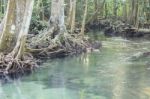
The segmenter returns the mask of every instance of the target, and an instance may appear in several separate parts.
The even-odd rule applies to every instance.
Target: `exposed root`
[[[17,59],[10,55],[11,54],[5,55],[1,53],[0,56],[0,74],[8,74],[12,73],[23,72],[27,70],[33,70],[34,67],[37,67],[37,63],[36,65],[34,58],[29,55],[25,55],[21,58],[23,59]]]
[[[40,58],[46,57],[44,58],[49,57],[56,57],[58,54],[59,52],[60,56],[65,56],[69,54],[81,53],[82,52],[86,51],[87,44],[85,43],[87,43],[87,39],[81,37],[77,34],[72,35],[70,34],[66,31],[65,30],[61,32],[60,31],[56,31],[61,33],[56,33],[55,37],[53,38],[51,34],[53,34],[54,30],[53,28],[52,30],[46,31],[48,32],[43,32],[36,36],[37,37],[32,38],[29,48],[27,48],[28,51],[32,53],[33,53],[34,56]],[[49,53],[53,53],[53,55],[51,54]]]
[[[16,57],[21,49],[22,48],[24,47],[20,46],[15,48],[17,49],[13,51],[6,55],[2,53],[0,53],[0,74],[9,74],[21,72],[22,73],[28,70],[30,71],[37,67],[37,61],[33,60],[36,58],[40,58],[39,59],[43,58],[47,58],[62,57],[66,56],[70,54],[78,54],[86,51],[88,47],[92,47],[93,43],[89,44],[88,38],[79,37],[81,36],[77,34],[72,35],[66,32],[62,33],[58,33],[54,38],[51,37],[49,32],[45,33],[44,32],[44,36],[41,36],[41,34],[37,35],[36,37],[31,40],[33,42],[30,42],[30,46],[27,46],[29,47],[22,49],[26,52],[28,52],[28,54],[26,53],[20,56],[21,57]],[[25,45],[24,42],[23,44]],[[34,59],[33,57],[34,55]],[[32,54],[29,54],[30,53]]]

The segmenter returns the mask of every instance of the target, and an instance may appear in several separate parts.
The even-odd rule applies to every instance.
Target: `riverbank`
[[[27,72],[31,72],[35,69],[39,67],[45,60],[50,59],[59,58],[63,58],[68,56],[77,55],[82,53],[91,52],[94,50],[99,50],[101,47],[101,43],[98,41],[92,40],[87,36],[82,37],[77,34],[67,34],[67,36],[65,35],[60,39],[61,38],[57,39],[60,41],[54,41],[55,39],[46,40],[46,38],[45,36],[43,41],[41,41],[40,42],[38,38],[40,36],[35,34],[33,35],[29,34],[27,41],[28,46],[26,46],[25,51],[25,52],[21,58],[22,59],[15,59],[9,54],[7,55],[1,54],[0,63],[0,76],[3,77],[6,75],[10,75],[9,76],[18,74],[22,75],[22,74]],[[39,41],[35,43],[36,40]]]
[[[142,28],[139,25],[139,28],[137,28],[132,25],[131,25],[124,21],[117,19],[109,18],[111,19],[104,19],[96,20],[90,23],[91,22],[87,23],[87,26],[89,30],[91,29],[95,29],[100,31],[104,31],[104,34],[109,37],[116,36],[120,36],[124,38],[142,38],[149,39],[150,41],[150,24],[148,24]]]

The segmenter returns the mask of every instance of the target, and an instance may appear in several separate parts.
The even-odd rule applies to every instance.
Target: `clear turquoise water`
[[[118,37],[114,38],[99,38],[99,35],[92,38],[102,39],[103,47],[99,52],[95,52],[84,54],[78,56],[68,57],[61,59],[49,60],[44,63],[40,69],[34,72],[31,75],[22,77],[22,78],[15,80],[10,83],[5,84],[0,86],[0,99],[150,99],[150,57],[143,57],[137,58],[142,52],[150,50],[150,42],[145,40],[138,40],[132,41],[123,39]]]

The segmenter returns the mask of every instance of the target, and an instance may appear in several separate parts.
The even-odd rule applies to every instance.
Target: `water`
[[[123,39],[118,37],[110,38],[100,38],[100,36],[96,36],[92,38],[98,39],[102,39],[103,47],[100,52],[94,52],[72,57],[67,57],[63,59],[48,60],[48,61],[44,63],[40,70],[36,71],[31,75],[22,77],[22,78],[11,81],[11,83],[3,84],[0,85],[0,99],[150,99],[150,57],[139,57],[141,53],[150,50],[150,42],[145,40],[136,40],[132,41]]]

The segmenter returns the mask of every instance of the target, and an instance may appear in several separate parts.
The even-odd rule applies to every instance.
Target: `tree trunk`
[[[3,31],[0,37],[0,51],[3,52],[9,52],[13,49],[15,36],[16,29],[15,20],[16,22],[15,16],[16,4],[16,0],[9,0],[8,3],[6,15],[6,18],[3,29],[2,29]]]
[[[138,0],[135,0],[134,3],[134,4],[133,17],[132,16],[133,20],[133,25],[136,26],[136,25],[138,22],[137,23],[138,19],[138,8],[139,10],[138,4]]]
[[[33,8],[34,0],[9,0],[6,14],[6,18],[2,34],[1,33],[0,44],[0,50],[1,54],[0,57],[0,61],[2,62],[0,65],[0,72],[7,73],[17,72],[18,69],[19,71],[20,67],[22,71],[22,68],[26,68],[26,65],[29,69],[30,68],[34,65],[30,65],[33,63],[31,62],[27,64],[24,62],[21,61],[25,61],[23,57],[24,56],[25,48],[26,38],[28,33],[31,17]]]
[[[129,15],[130,15],[129,19],[128,20],[129,23],[135,26],[138,20],[137,15],[138,17],[138,0],[132,0],[130,6],[130,10],[131,10]]]
[[[125,22],[127,19],[127,0],[125,0],[123,3],[123,18]]]
[[[52,39],[56,37],[57,34],[61,33],[65,33],[66,32],[66,28],[64,22],[64,0],[52,0],[51,11],[51,16],[49,21],[50,23],[50,28],[49,26],[50,29],[49,30],[51,31]]]
[[[81,32],[80,33],[82,37],[84,36],[85,24],[86,19],[87,15],[88,4],[88,0],[85,0],[85,7],[83,19],[82,23]]]
[[[103,0],[102,4],[101,2],[100,11],[100,15],[103,19],[104,15],[104,8],[106,0]]]
[[[28,32],[30,24],[30,21],[32,16],[32,12],[33,8],[34,0],[26,0],[24,8],[25,9],[24,13],[21,27],[19,33],[17,41],[15,46],[12,52],[13,57],[15,55],[17,56],[14,58],[21,58],[21,57],[23,54],[25,50],[26,37],[27,37]]]
[[[10,53],[14,48],[14,47],[18,41],[17,42],[18,36],[19,38],[21,34],[20,33],[22,30],[23,29],[27,27],[28,30],[28,27],[24,25],[26,25],[27,24],[23,21],[26,21],[27,23],[27,19],[23,18],[28,14],[32,14],[33,0],[23,0],[25,1],[17,0],[9,0],[8,3],[8,5],[6,15],[6,19],[4,24],[3,31],[0,38],[0,51],[4,53]],[[30,16],[29,19],[31,18]]]
[[[118,7],[117,0],[113,0],[113,13],[116,18],[117,16],[117,11]]]
[[[14,47],[18,42],[18,40],[14,40],[20,38],[22,34],[22,31],[24,32],[23,36],[24,36],[28,35],[24,33],[27,31],[28,33],[28,29],[30,21],[33,7],[33,2],[35,1],[31,0],[27,0],[23,1],[17,0],[9,0],[8,2],[8,6],[6,16],[6,20],[4,25],[3,32],[1,36],[0,42],[0,46],[1,52],[7,52],[7,53],[11,52],[14,48]],[[26,31],[23,31],[24,30],[22,29],[27,29]],[[28,19],[26,18],[28,15]],[[29,23],[28,21],[29,19]]]
[[[72,10],[72,16],[71,29],[71,33],[73,33],[75,28],[75,22],[76,10],[76,0],[73,0],[73,10],[72,8],[73,12]]]
[[[93,17],[92,15],[94,21],[96,18],[97,20],[99,7],[98,0],[94,0],[94,11],[95,13]]]
[[[133,14],[134,6],[134,0],[128,0],[129,4],[128,19],[128,23],[132,24],[133,22],[133,18],[132,20],[133,16],[132,18]]]
[[[73,2],[74,1],[70,0],[69,12],[67,22],[67,27],[69,27],[70,29],[72,17],[72,13],[73,9],[72,11],[73,7]]]
[[[85,50],[85,47],[83,39],[79,38],[78,35],[79,34],[72,34],[72,35],[67,32],[66,27],[64,21],[64,0],[52,0],[51,3],[51,15],[49,21],[49,27],[47,31],[42,33],[41,33],[35,37],[32,38],[32,40],[31,44],[33,49],[28,49],[33,52],[36,50],[36,52],[34,54],[36,53],[36,57],[40,57],[40,56],[42,52],[43,57],[52,57],[48,55],[52,55],[51,54],[49,54],[54,52],[56,55],[58,51],[59,53],[59,50],[63,51],[66,56],[66,53],[77,53],[82,51]],[[71,4],[70,3],[70,10],[69,10],[73,15],[74,17],[72,19],[74,20],[70,20],[72,24],[72,33],[73,31],[75,26],[75,16],[76,4],[76,0],[74,0],[74,4]],[[85,16],[83,20],[84,20],[82,27],[83,30],[82,30],[84,33],[85,22],[87,11],[87,0],[85,9],[86,8],[84,16]],[[70,18],[70,13],[69,15]],[[54,51],[55,49],[55,53]],[[72,5],[72,8],[71,6]]]
[[[105,6],[105,18],[107,18],[108,14],[108,8],[107,7],[108,5],[106,1]]]

